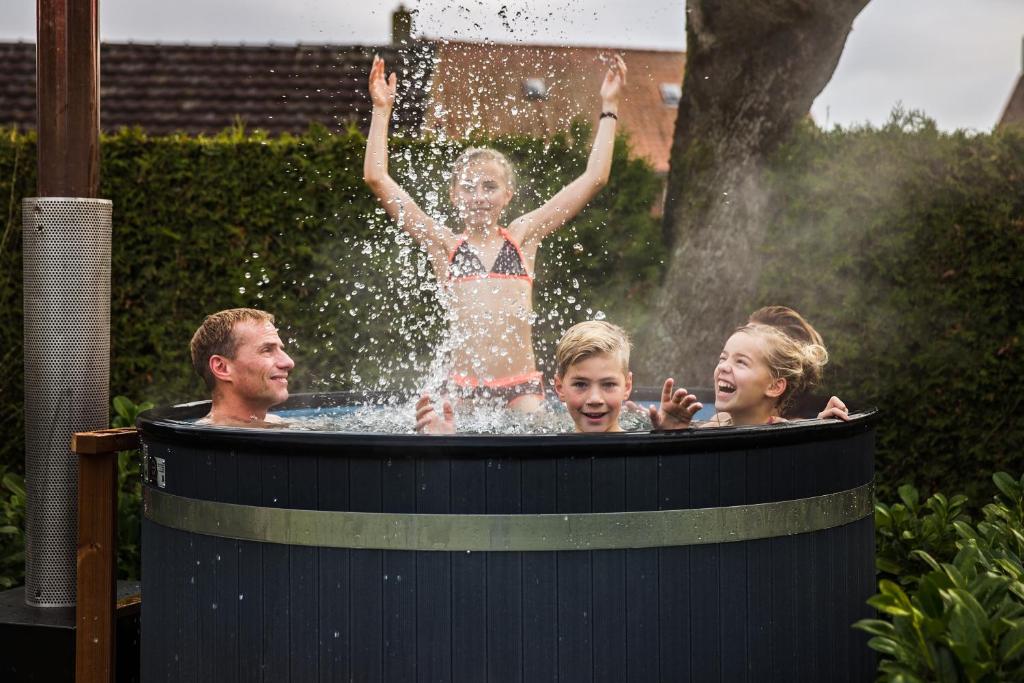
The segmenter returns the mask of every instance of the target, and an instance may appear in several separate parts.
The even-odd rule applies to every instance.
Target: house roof
[[[391,64],[404,64],[404,70],[430,69],[430,44],[419,44],[413,52],[401,53],[394,48],[365,46],[188,45],[104,43],[101,47],[101,125],[106,132],[126,126],[140,126],[152,135],[179,132],[213,134],[241,121],[249,127],[263,129],[272,134],[304,132],[313,121],[336,129],[356,120],[364,129],[368,124],[369,103],[365,85],[373,55],[378,52]],[[31,43],[0,43],[0,125],[16,125],[22,128],[35,128],[35,46]],[[399,125],[420,128],[425,98],[423,88],[410,88],[397,108]]]
[[[1024,73],[1019,78],[1013,91],[1010,96],[997,127],[1003,127],[1009,125],[1020,126],[1024,126]]]
[[[434,49],[436,61],[424,125],[429,129],[440,130],[453,137],[462,137],[475,130],[496,134],[514,133],[544,136],[566,129],[575,117],[596,122],[600,105],[599,92],[605,69],[601,56],[607,49],[592,47],[539,46],[459,42],[437,42]],[[628,85],[619,108],[619,127],[628,132],[634,154],[646,158],[658,172],[667,172],[677,109],[662,102],[661,85],[681,86],[686,54],[680,51],[616,50],[628,64]],[[542,77],[548,92],[546,98],[528,97],[524,92],[524,80]]]

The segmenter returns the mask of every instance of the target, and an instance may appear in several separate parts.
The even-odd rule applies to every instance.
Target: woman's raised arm
[[[584,173],[563,188],[541,207],[513,221],[509,230],[523,242],[538,242],[576,216],[598,193],[608,180],[613,156],[619,100],[626,81],[627,68],[621,56],[614,55],[601,87],[601,112],[591,152]]]
[[[424,246],[432,257],[436,256],[447,257],[448,246],[444,228],[440,226],[419,207],[408,193],[388,173],[388,127],[395,99],[397,77],[395,72],[385,79],[385,63],[379,56],[375,56],[369,78],[368,88],[373,108],[364,161],[364,180],[390,217],[404,230],[419,243]]]

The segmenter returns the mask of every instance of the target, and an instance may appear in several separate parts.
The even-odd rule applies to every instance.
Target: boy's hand
[[[605,75],[600,91],[604,111],[614,111],[618,104],[621,92],[626,83],[626,76],[627,70],[626,65],[622,57],[616,54],[605,58],[609,63],[609,68]]]
[[[416,431],[425,434],[454,434],[456,431],[455,426],[454,413],[451,403],[445,399],[442,404],[442,415],[437,413],[428,394],[423,394],[416,404]]]
[[[695,395],[690,393],[684,388],[674,389],[674,382],[673,378],[668,378],[663,387],[660,408],[653,407],[649,409],[653,429],[672,430],[685,429],[689,427],[695,414],[704,407]]]
[[[393,106],[396,94],[397,75],[393,73],[385,80],[385,65],[383,59],[375,55],[369,78],[368,88],[371,101],[374,107],[385,107],[389,108]]]
[[[845,421],[849,421],[848,407],[837,397],[833,395],[828,402],[824,410],[817,415],[817,419],[824,419],[833,418]]]

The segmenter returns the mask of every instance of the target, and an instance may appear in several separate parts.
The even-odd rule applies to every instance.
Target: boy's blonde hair
[[[796,339],[774,325],[758,323],[749,323],[735,330],[761,338],[764,342],[763,346],[764,358],[772,379],[786,379],[786,388],[778,399],[779,413],[784,413],[794,398],[815,388],[821,383],[824,367],[828,361],[828,354],[823,344]],[[813,338],[822,339],[815,331]]]
[[[194,369],[203,379],[208,389],[212,391],[215,387],[215,380],[209,368],[209,360],[214,354],[233,359],[239,342],[234,334],[234,328],[237,323],[248,321],[259,324],[267,322],[274,324],[274,315],[256,309],[246,308],[233,308],[208,315],[192,337],[190,345],[191,358]]]
[[[621,362],[623,374],[628,375],[631,343],[627,334],[622,328],[604,321],[584,321],[573,326],[563,334],[556,347],[555,353],[557,377],[564,377],[570,366],[597,355],[613,355]]]
[[[514,166],[506,156],[495,149],[484,147],[471,147],[464,150],[455,160],[452,165],[451,186],[454,190],[460,177],[468,166],[476,161],[493,162],[500,166],[505,174],[507,185],[511,191],[515,192],[516,186],[516,172]]]

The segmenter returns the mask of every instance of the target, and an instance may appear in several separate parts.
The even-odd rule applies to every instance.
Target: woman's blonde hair
[[[597,355],[613,355],[621,362],[624,375],[628,374],[631,343],[627,334],[622,328],[604,321],[587,321],[576,324],[567,330],[558,342],[555,351],[557,377],[563,377],[571,366]]]
[[[786,379],[786,388],[777,400],[780,413],[784,415],[794,398],[812,390],[821,384],[824,366],[828,363],[828,353],[815,330],[817,342],[796,339],[785,332],[782,328],[762,323],[749,323],[740,327],[736,331],[759,337],[764,341],[762,348],[765,362],[773,379]]]
[[[508,188],[514,192],[516,188],[516,174],[514,166],[506,156],[495,149],[484,147],[471,147],[464,150],[455,160],[452,165],[451,186],[454,189],[466,168],[471,164],[478,161],[491,162],[496,163],[504,171]]]

